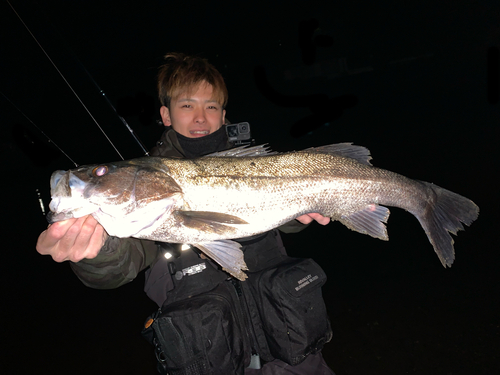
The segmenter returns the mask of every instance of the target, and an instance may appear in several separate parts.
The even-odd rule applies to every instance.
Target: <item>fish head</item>
[[[51,211],[48,216],[49,222],[55,222],[72,218],[76,218],[91,214],[103,225],[109,234],[121,237],[128,237],[149,226],[161,216],[173,209],[181,190],[175,181],[169,176],[167,167],[155,158],[142,158],[134,160],[84,166],[66,171],[55,171],[51,177],[51,201],[49,207]]]

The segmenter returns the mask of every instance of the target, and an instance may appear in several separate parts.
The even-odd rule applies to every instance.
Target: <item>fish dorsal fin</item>
[[[337,143],[339,144],[334,144],[317,147],[309,148],[302,151],[305,152],[315,152],[320,153],[335,154],[340,156],[349,158],[354,159],[359,162],[363,164],[371,166],[370,160],[372,159],[370,153],[368,149],[362,146],[352,145],[352,143]]]
[[[268,143],[263,145],[253,146],[250,147],[246,146],[242,146],[222,151],[213,153],[203,156],[204,157],[250,157],[261,156],[274,155],[279,153],[274,151],[269,148]]]
[[[385,225],[389,216],[390,212],[388,208],[374,204],[368,204],[368,205],[348,216],[343,217],[338,220],[350,229],[383,240],[388,240],[387,230]]]

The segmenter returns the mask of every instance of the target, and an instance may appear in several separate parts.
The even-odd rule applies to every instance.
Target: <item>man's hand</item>
[[[308,224],[312,222],[314,220],[316,220],[319,224],[324,225],[328,224],[330,222],[330,218],[317,213],[309,213],[311,214],[306,214],[298,217],[295,219],[303,224]]]
[[[95,258],[104,244],[108,236],[104,229],[90,214],[83,217],[75,219],[70,219],[52,224],[43,232],[39,236],[36,247],[37,251],[43,255],[51,255],[55,262],[62,262],[68,260],[73,262],[77,262],[85,258],[90,259]]]

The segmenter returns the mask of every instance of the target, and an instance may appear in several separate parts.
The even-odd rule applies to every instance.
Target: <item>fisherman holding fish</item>
[[[311,259],[288,258],[277,229],[227,242],[231,246],[235,241],[244,254],[243,267],[247,272],[231,276],[217,264],[200,253],[200,249],[206,253],[211,250],[208,245],[192,246],[108,235],[103,226],[91,215],[55,222],[38,237],[37,252],[51,255],[56,262],[69,261],[74,272],[85,285],[99,289],[116,288],[133,280],[139,272],[146,269],[145,292],[161,308],[146,321],[143,334],[155,347],[159,373],[206,374],[333,374],[326,364],[321,353],[322,346],[331,339],[332,334],[321,292],[326,276],[321,268]],[[160,114],[166,130],[150,154],[154,156],[182,159],[193,159],[234,148],[226,133],[225,107],[227,102],[227,90],[222,76],[207,60],[178,53],[165,55],[166,62],[159,70],[158,89],[161,105]],[[238,224],[237,218],[226,215],[217,216],[218,225],[213,223],[213,212],[187,214],[182,220],[205,230],[215,231],[227,224]],[[309,212],[279,227],[283,232],[297,232],[314,220],[324,225],[330,222],[330,218]],[[107,173],[107,167],[96,167],[92,173],[99,175]]]

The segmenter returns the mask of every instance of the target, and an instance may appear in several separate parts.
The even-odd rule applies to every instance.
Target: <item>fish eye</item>
[[[95,168],[94,168],[92,172],[94,176],[99,177],[100,177],[108,173],[108,167],[106,166],[99,166]]]

